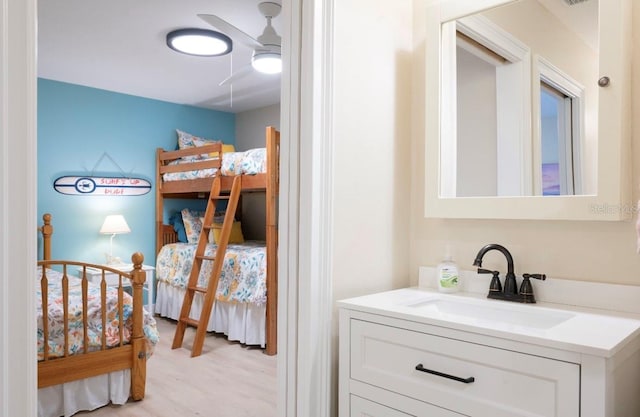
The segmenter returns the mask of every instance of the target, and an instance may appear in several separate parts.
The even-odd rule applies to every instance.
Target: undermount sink
[[[528,305],[524,306],[518,305],[501,305],[497,302],[482,300],[475,300],[451,297],[447,298],[435,296],[426,300],[405,305],[422,313],[444,319],[463,320],[469,322],[488,325],[494,324],[509,325],[535,329],[550,329],[576,316],[570,312],[550,310]]]

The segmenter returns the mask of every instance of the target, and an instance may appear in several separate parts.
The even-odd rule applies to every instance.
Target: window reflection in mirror
[[[598,0],[590,0],[570,6],[562,0],[524,0],[443,24],[443,50],[442,87],[443,112],[442,119],[440,168],[441,180],[440,195],[444,197],[552,195],[596,194],[597,150],[598,52],[597,48]],[[455,138],[452,143],[446,143],[447,138]]]
[[[580,182],[581,176],[579,162],[579,156],[580,131],[573,128],[580,125],[579,113],[575,110],[578,106],[578,99],[566,94],[560,89],[541,81],[540,86],[540,112],[541,118],[540,131],[542,162],[541,166],[542,184],[542,195],[569,195],[580,194]]]

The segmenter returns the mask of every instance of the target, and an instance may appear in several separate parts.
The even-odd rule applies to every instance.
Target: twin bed
[[[37,277],[39,283],[37,295],[38,359],[38,417],[48,417],[69,416],[81,410],[91,410],[110,403],[123,404],[129,399],[140,400],[145,396],[146,362],[159,338],[154,318],[143,307],[143,287],[146,274],[141,268],[144,259],[142,254],[137,253],[132,256],[133,270],[127,273],[104,266],[73,261],[51,260],[51,215],[45,213],[43,217],[44,223],[40,230],[43,240],[43,260],[38,262]],[[87,268],[99,269],[103,277],[100,285],[90,283],[86,275]],[[106,286],[105,274],[115,274],[119,277],[117,286]],[[125,292],[125,287],[132,287],[131,295]]]
[[[157,283],[155,313],[175,320],[179,317],[197,241],[180,242],[175,227],[164,223],[164,200],[170,198],[204,198],[208,196],[214,176],[220,176],[223,190],[230,190],[234,175],[242,175],[242,192],[264,192],[266,213],[266,242],[249,241],[240,243],[230,243],[225,254],[225,261],[207,330],[226,334],[229,340],[235,340],[248,345],[259,345],[265,348],[265,353],[272,355],[276,354],[277,335],[277,204],[279,169],[279,133],[274,127],[266,127],[266,148],[251,149],[245,152],[222,152],[221,161],[212,153],[215,148],[202,142],[190,147],[172,151],[157,150],[156,202],[156,275]],[[183,217],[188,234],[199,227],[195,213],[183,210]],[[211,262],[205,262],[199,276],[199,286],[206,287],[210,274]],[[190,317],[197,320],[202,307],[202,297],[196,293]],[[215,243],[208,243],[206,254],[214,253]]]

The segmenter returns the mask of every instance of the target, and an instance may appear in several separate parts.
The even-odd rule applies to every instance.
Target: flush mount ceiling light
[[[201,56],[219,56],[227,54],[232,51],[232,42],[229,37],[219,32],[205,29],[189,28],[185,29],[179,29],[168,33],[166,37],[166,42],[168,47],[178,52],[190,55]]]

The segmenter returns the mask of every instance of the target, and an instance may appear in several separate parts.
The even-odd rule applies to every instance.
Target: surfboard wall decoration
[[[107,177],[83,176],[64,176],[57,178],[54,182],[54,188],[57,192],[68,195],[115,196],[133,196],[146,194],[151,190],[151,186],[150,182],[141,178]]]

